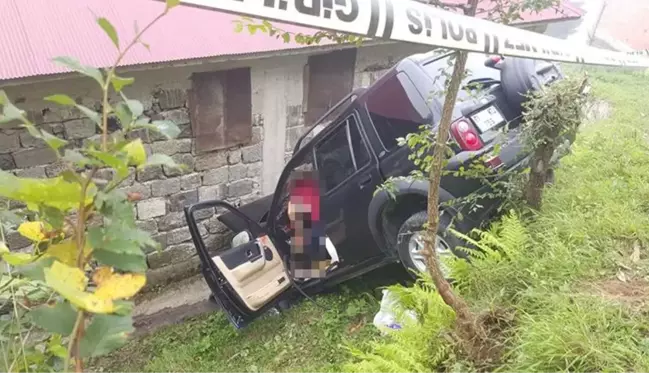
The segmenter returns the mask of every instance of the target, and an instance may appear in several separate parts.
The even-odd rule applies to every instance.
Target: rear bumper
[[[515,158],[515,162],[509,162],[503,161],[503,164],[498,171],[493,177],[488,178],[489,186],[478,180],[465,179],[466,185],[472,185],[467,188],[463,188],[464,195],[455,195],[460,198],[469,195],[486,196],[478,202],[482,207],[476,210],[474,202],[462,202],[456,208],[476,226],[479,225],[495,213],[497,208],[504,202],[504,197],[500,196],[495,191],[493,185],[512,178],[524,171],[528,167],[532,157],[530,152],[521,153]],[[553,167],[566,155],[571,152],[572,142],[567,137],[562,144],[557,148],[551,160],[551,164]],[[483,155],[493,151],[492,147],[483,152]],[[462,166],[469,167],[469,161]],[[456,190],[450,189],[451,193]]]

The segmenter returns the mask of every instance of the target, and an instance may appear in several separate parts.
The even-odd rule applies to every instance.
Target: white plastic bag
[[[398,301],[395,295],[385,288],[382,292],[382,297],[380,305],[380,309],[373,319],[373,323],[379,330],[388,331],[385,329],[394,330],[400,330],[403,326],[403,320],[398,320],[396,313],[394,308]],[[403,315],[413,320],[416,320],[416,314],[411,311],[406,311]]]

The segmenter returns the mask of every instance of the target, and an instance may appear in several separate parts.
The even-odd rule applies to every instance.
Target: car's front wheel
[[[414,277],[417,272],[423,272],[427,271],[425,260],[422,252],[424,247],[424,226],[427,221],[427,211],[421,211],[411,215],[401,226],[398,232],[397,243],[398,254],[401,261],[410,274]],[[436,253],[439,258],[447,257],[453,255],[462,258],[466,257],[465,253],[456,249],[458,246],[468,246],[463,241],[449,231],[453,217],[446,211],[441,211],[439,225],[436,236]],[[441,269],[446,278],[449,278],[450,272],[449,268],[445,266],[442,259],[440,262]],[[467,231],[466,227],[456,220],[454,223],[454,229],[461,231]]]

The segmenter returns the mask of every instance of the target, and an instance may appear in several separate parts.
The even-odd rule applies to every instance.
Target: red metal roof
[[[137,19],[140,29],[161,12],[165,7],[164,2],[145,0],[0,0],[0,12],[2,19],[0,26],[0,80],[5,80],[67,72],[67,70],[52,63],[51,59],[58,56],[74,56],[84,64],[100,67],[111,66],[118,53],[109,39],[95,22],[95,15],[107,18],[114,25],[123,44],[131,40],[135,33],[133,24]],[[178,6],[146,32],[143,38],[150,46],[150,51],[141,45],[134,46],[122,62],[123,66],[275,51],[299,48],[303,46],[262,35],[251,37],[247,32],[235,33],[232,21],[239,17],[231,15],[188,6]],[[523,22],[547,21],[581,16],[568,5],[564,14],[548,11],[533,15],[525,15]],[[275,24],[286,31],[313,33],[311,29],[287,25]]]

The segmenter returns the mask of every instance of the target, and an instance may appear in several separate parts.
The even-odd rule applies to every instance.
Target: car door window
[[[323,192],[326,193],[334,189],[358,170],[362,168],[369,163],[370,159],[367,147],[360,134],[356,117],[353,114],[344,120],[344,124],[339,126],[336,130],[315,146],[315,159]]]

